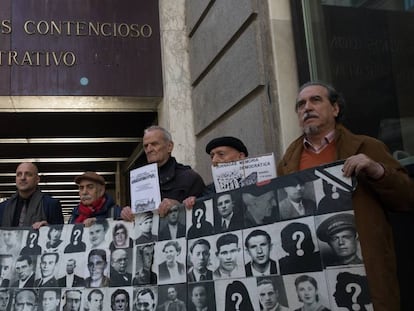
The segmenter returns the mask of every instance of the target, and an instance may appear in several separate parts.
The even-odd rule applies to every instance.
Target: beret
[[[78,184],[83,180],[89,180],[97,183],[103,185],[105,185],[105,178],[99,175],[96,172],[88,171],[81,175],[77,176],[74,180],[76,184]]]
[[[206,146],[206,154],[210,154],[211,150],[217,147],[224,146],[232,147],[233,148],[239,151],[244,153],[246,157],[248,156],[248,152],[246,147],[243,142],[239,139],[234,137],[228,136],[222,136],[224,137],[220,137],[212,139]]]
[[[318,237],[321,241],[328,242],[331,236],[336,233],[343,230],[350,229],[356,231],[355,224],[354,215],[346,213],[342,213],[340,214],[336,214],[326,219],[321,223],[317,229],[316,233]]]

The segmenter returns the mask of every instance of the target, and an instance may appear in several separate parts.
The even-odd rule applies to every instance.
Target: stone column
[[[159,0],[160,13],[161,48],[162,54],[164,93],[164,97],[158,108],[159,120],[160,125],[170,130],[175,144],[173,154],[179,162],[193,166],[195,165],[195,140],[193,124],[189,67],[188,42],[186,31],[185,0]]]

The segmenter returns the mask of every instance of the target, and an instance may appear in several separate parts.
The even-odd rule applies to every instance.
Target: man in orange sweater
[[[412,209],[414,205],[414,196],[412,191],[414,184],[399,163],[390,155],[386,146],[381,142],[371,137],[353,134],[341,124],[341,120],[343,109],[345,103],[343,97],[333,88],[325,83],[317,82],[308,82],[300,88],[296,103],[296,110],[303,135],[294,141],[288,148],[278,166],[278,176],[284,175],[341,159],[345,160],[343,170],[345,176],[356,175],[358,182],[357,188],[353,194],[352,204],[354,209],[356,226],[358,231],[372,300],[375,310],[394,311],[400,310],[399,299],[399,293],[396,270],[396,262],[391,227],[386,217],[385,210],[405,210]]]

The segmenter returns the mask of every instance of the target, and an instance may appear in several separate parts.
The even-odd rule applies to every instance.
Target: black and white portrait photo
[[[119,248],[111,251],[110,266],[110,281],[109,285],[112,287],[131,286],[132,282],[132,248]]]
[[[156,287],[134,287],[133,298],[133,311],[156,311],[158,300],[158,288]]]
[[[261,186],[250,186],[242,189],[243,193],[241,194],[244,207],[244,216],[245,228],[273,223],[279,220],[279,213],[278,209],[276,192],[273,189],[273,184]]]
[[[76,224],[74,225],[67,225],[68,228],[72,228],[70,231],[70,241],[66,246],[64,250],[64,253],[72,253],[85,252],[86,248],[86,244],[83,240],[84,230],[84,225],[82,224]]]
[[[158,305],[156,311],[170,310],[181,311],[186,311],[187,309],[186,303],[187,299],[186,295],[187,293],[187,288],[186,284],[173,284],[169,285],[165,285],[159,286],[158,293]]]
[[[308,216],[312,216],[316,213],[315,192],[313,182],[304,182],[298,178],[294,176],[288,176],[283,179],[284,183],[284,188],[278,189],[279,208],[280,218],[282,220],[287,220],[300,217]]]
[[[185,207],[182,205],[175,205],[170,208],[167,213],[165,217],[160,218],[159,227],[159,232],[158,239],[161,241],[181,238],[186,236],[186,227],[185,223],[186,217]]]
[[[288,304],[286,294],[286,290],[281,276],[270,276],[268,277],[259,277],[256,279],[257,285],[257,292],[258,302],[260,310],[267,311],[279,310],[282,311],[292,311]]]
[[[188,270],[187,275],[187,279],[188,283],[204,281],[213,279],[213,272],[210,268],[211,264],[210,260],[211,250],[211,246],[209,241],[203,238],[194,240],[188,241],[188,265],[187,263]]]
[[[83,310],[88,311],[102,311],[107,309],[105,308],[104,307],[104,302],[106,291],[106,289],[100,288],[95,288],[93,289],[84,290],[83,293]]]
[[[245,261],[247,262],[245,265],[246,277],[256,276],[260,276],[278,274],[277,260],[275,254],[273,245],[272,236],[276,237],[273,233],[273,227],[269,225],[243,230],[245,253]]]
[[[213,279],[221,279],[234,278],[245,277],[245,270],[243,257],[242,244],[242,231],[235,231],[213,236],[214,242],[214,248],[215,256],[213,259],[213,263],[215,268],[213,272]]]
[[[157,234],[158,230],[159,218],[159,214],[151,211],[146,212],[137,214],[135,217],[135,225],[134,230],[136,239],[135,240],[135,244],[144,244],[154,242],[158,240],[158,236]]]
[[[49,226],[45,226],[40,228],[40,238],[43,243],[43,251],[49,253],[63,253],[65,245],[63,237],[64,237],[63,233],[64,227],[63,225],[53,225]]]
[[[58,282],[59,287],[69,288],[80,287],[84,287],[85,285],[84,275],[85,271],[84,267],[86,264],[86,259],[84,254],[75,254],[79,256],[77,256],[73,253],[63,255],[63,265],[61,271],[59,275]]]
[[[335,269],[326,269],[326,277],[331,294],[330,297],[332,310],[349,310],[372,311],[374,310],[369,290],[368,281],[364,267],[360,266],[361,267],[347,267]]]
[[[293,274],[285,276],[283,278],[287,293],[290,309],[295,311],[310,310],[330,311],[331,309],[329,298],[329,294],[327,286],[327,282],[324,272],[311,272],[309,273]]]
[[[36,274],[37,278],[34,283],[34,287],[58,287],[58,284],[56,276],[59,270],[61,255],[58,253],[44,253],[38,257],[38,269]]]
[[[136,264],[134,276],[133,281],[133,285],[136,286],[149,285],[149,284],[153,285],[157,285],[157,276],[155,272],[153,272],[154,250],[154,243],[150,243],[146,244],[142,244],[135,247],[135,252],[136,258],[135,262]]]
[[[243,213],[240,196],[235,192],[226,192],[214,195],[214,229],[216,233],[219,233],[237,230],[244,227]]]
[[[13,308],[10,310],[17,311],[23,310],[28,311],[37,311],[38,299],[39,299],[37,291],[33,289],[19,289],[14,291],[14,298],[12,304]]]
[[[317,228],[316,233],[318,238],[324,265],[329,266],[352,265],[363,264],[358,234],[355,225],[355,220],[353,212],[344,212],[342,213],[334,213],[316,217],[315,220]]]
[[[6,230],[2,229],[1,231],[0,229],[0,255],[13,255],[11,256],[16,257],[20,254],[21,246],[22,242],[23,230]]]
[[[22,255],[16,258],[14,272],[15,270],[15,281],[11,286],[15,288],[30,288],[34,287],[36,262],[37,256]]]
[[[87,262],[87,277],[85,280],[85,286],[93,288],[100,287],[105,287],[109,286],[109,256],[106,250],[102,249],[93,249],[88,253]]]
[[[7,288],[1,288],[0,286],[0,311],[8,311],[10,307],[12,300],[12,290]]]
[[[303,272],[322,271],[321,257],[315,233],[314,217],[307,217],[302,218],[284,222],[278,224],[280,229],[281,248],[283,248],[277,252],[281,255],[284,254],[279,260],[280,272],[282,275]]]
[[[197,201],[192,209],[187,211],[187,225],[188,229],[187,236],[188,239],[192,239],[205,236],[214,234],[213,221],[214,223],[213,216],[213,212],[212,199],[204,201]]]
[[[40,310],[43,311],[59,311],[60,309],[61,288],[43,288],[39,290],[39,300]]]
[[[112,251],[119,248],[131,248],[132,250],[133,245],[133,241],[130,235],[133,229],[133,224],[130,222],[116,221],[112,221],[111,226],[112,240],[108,248]]]
[[[61,291],[64,291],[62,295],[62,304],[61,302],[62,307],[61,311],[79,311],[83,310],[82,307],[82,291],[79,289],[68,289],[64,290]]]
[[[88,237],[87,242],[88,242],[87,247],[88,249],[92,249],[96,248],[101,249],[107,249],[109,245],[110,236],[109,231],[109,224],[107,219],[98,219],[93,225],[88,228],[86,228],[86,233]]]
[[[108,309],[109,311],[108,307],[110,304],[110,310],[115,311],[131,311],[133,303],[132,302],[132,298],[133,294],[132,287],[122,287],[124,288],[108,289],[107,290],[106,298],[105,306],[107,306],[105,310]]]
[[[242,279],[233,279],[214,281],[215,290],[216,306],[216,310],[232,311],[237,310],[249,311],[260,310],[257,308],[258,304],[258,300],[256,284],[256,278],[244,278]]]
[[[12,278],[14,274],[14,263],[13,265],[14,260],[12,255],[0,255],[0,287],[9,287],[13,281]]]
[[[186,267],[185,263],[186,253],[186,241],[184,237],[180,239],[167,241],[160,243],[160,242],[156,244],[155,252],[155,256],[158,269],[158,283],[160,284],[177,283],[186,282]]]
[[[188,285],[188,291],[187,298],[188,296],[187,311],[216,311],[216,302],[215,295],[214,282],[203,282],[199,283],[196,283]]]

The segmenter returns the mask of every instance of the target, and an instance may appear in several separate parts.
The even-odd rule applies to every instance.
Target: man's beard
[[[305,126],[303,127],[303,131],[305,135],[306,136],[310,136],[315,135],[320,133],[320,130],[318,126],[310,125],[309,126]]]

